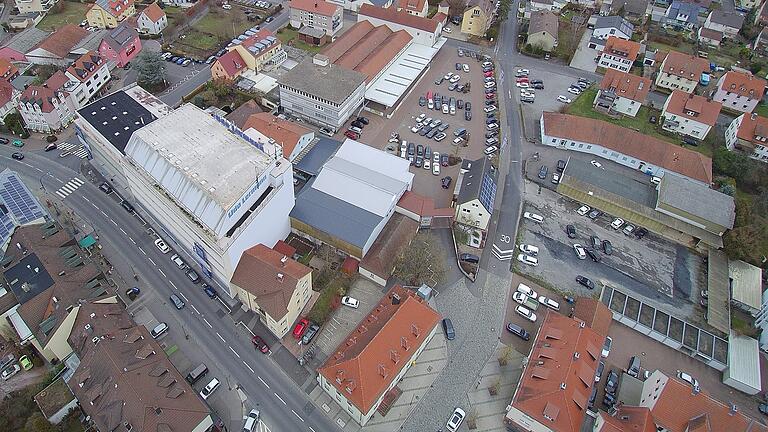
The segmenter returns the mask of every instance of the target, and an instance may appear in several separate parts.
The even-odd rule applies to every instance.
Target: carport
[[[759,393],[762,389],[758,341],[750,337],[739,335],[732,332],[729,337],[729,366],[723,373],[723,383],[739,390],[745,393],[752,395]]]
[[[728,274],[728,258],[723,252],[715,250],[710,250],[708,256],[708,261],[707,290],[708,294],[707,313],[706,319],[708,324],[721,331],[726,334],[730,334],[730,294]]]
[[[760,311],[762,303],[762,269],[740,260],[734,261],[729,261],[729,276],[732,292],[732,301],[734,306],[747,312],[754,316]]]

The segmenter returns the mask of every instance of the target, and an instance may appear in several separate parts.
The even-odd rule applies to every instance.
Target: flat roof
[[[4,272],[5,279],[8,283],[11,290],[22,305],[44,291],[53,286],[54,281],[39,258],[36,253],[30,253],[19,261],[17,264]],[[21,253],[13,247],[13,253]]]
[[[343,143],[329,138],[320,137],[316,134],[316,142],[310,143],[308,151],[304,154],[300,154],[294,162],[294,168],[307,174],[314,175],[318,175],[322,167],[331,156],[336,153]]]
[[[191,181],[198,183],[205,190],[224,208],[228,208],[245,194],[258,177],[272,165],[273,159],[260,149],[229,121],[212,116],[191,103],[186,103],[172,112],[135,132],[136,138],[141,140],[154,150],[157,155],[167,160],[177,168],[177,172]],[[144,154],[144,149],[136,149],[136,143],[127,152],[141,152],[141,155],[130,154],[139,163],[154,164],[153,156]],[[151,167],[146,166],[147,171],[152,174]]]
[[[707,323],[726,334],[729,334],[731,329],[730,310],[730,294],[728,274],[728,258],[722,251],[710,249],[708,255],[708,260],[707,289],[708,293],[707,312]]]
[[[435,47],[430,47],[412,42],[406,49],[379,77],[368,86],[365,95],[366,99],[376,102],[388,107],[394,106],[397,102],[413,84],[416,79],[420,76],[440,49],[442,43]]]
[[[729,263],[729,276],[731,285],[732,299],[758,311],[762,305],[762,270],[755,266],[740,260],[731,260]]]
[[[359,87],[365,84],[366,76],[359,72],[330,64],[326,66],[314,64],[313,58],[307,58],[277,79],[278,83],[283,86],[310,94],[326,101],[341,104]]]
[[[642,182],[607,169],[597,169],[589,163],[580,159],[569,158],[565,174],[576,178],[584,182],[598,186],[602,189],[611,193],[622,197],[646,207],[654,208],[656,203],[656,192],[649,182]]]
[[[728,341],[728,374],[730,378],[747,385],[755,389],[762,390],[762,386],[759,355],[760,357],[759,344],[756,339],[731,332]]]

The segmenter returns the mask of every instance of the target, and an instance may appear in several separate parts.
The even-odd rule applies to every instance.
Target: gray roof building
[[[625,12],[629,15],[633,16],[640,17],[645,15],[649,4],[649,0],[615,0],[611,5],[611,9],[612,13],[616,13],[623,7]]]
[[[39,29],[35,27],[31,27],[13,36],[12,38],[5,46],[10,48],[22,54],[26,53],[36,46],[48,37],[51,33]]]
[[[297,91],[306,93],[326,101],[336,104],[341,104],[361,86],[365,83],[366,75],[359,72],[343,68],[330,63],[326,65],[315,64],[311,57],[300,63],[278,79],[278,84],[282,87],[287,87]]]
[[[737,29],[741,29],[744,22],[745,17],[737,12],[726,12],[719,10],[715,10],[710,13],[708,20],[714,23],[733,28]]]
[[[735,215],[735,203],[733,197],[705,187],[681,176],[667,174],[663,177],[659,187],[657,209],[665,205],[669,206],[701,219],[709,221],[728,229],[733,227]]]
[[[532,12],[531,15],[528,33],[531,35],[545,32],[552,36],[556,40],[558,36],[558,23],[559,21],[556,15],[549,11],[544,10]]]
[[[628,36],[626,37],[631,37],[634,31],[634,26],[628,21],[620,16],[599,16],[596,21],[594,29],[596,30],[601,29],[616,28],[620,32]]]
[[[457,197],[457,204],[460,205],[478,199],[490,214],[493,210],[493,204],[495,199],[498,173],[487,158],[481,158],[475,161],[470,161],[466,164],[462,164],[463,170],[466,166],[467,172],[463,173],[461,188]]]

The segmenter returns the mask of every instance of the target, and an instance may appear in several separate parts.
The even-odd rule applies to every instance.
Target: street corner
[[[507,430],[502,420],[523,372],[527,351],[521,352],[510,346],[498,343],[494,352],[478,375],[476,383],[468,395],[470,406],[467,416],[467,424],[474,423],[475,429],[485,431],[503,431]]]

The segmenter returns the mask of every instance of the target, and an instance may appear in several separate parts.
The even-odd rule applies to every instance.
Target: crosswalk
[[[63,199],[72,193],[82,185],[84,184],[84,181],[76,177],[74,177],[61,187],[55,192],[59,197]]]
[[[61,150],[61,151],[65,156],[70,154],[83,159],[87,158],[88,153],[84,146],[68,142],[64,142],[57,145],[57,149]]]

